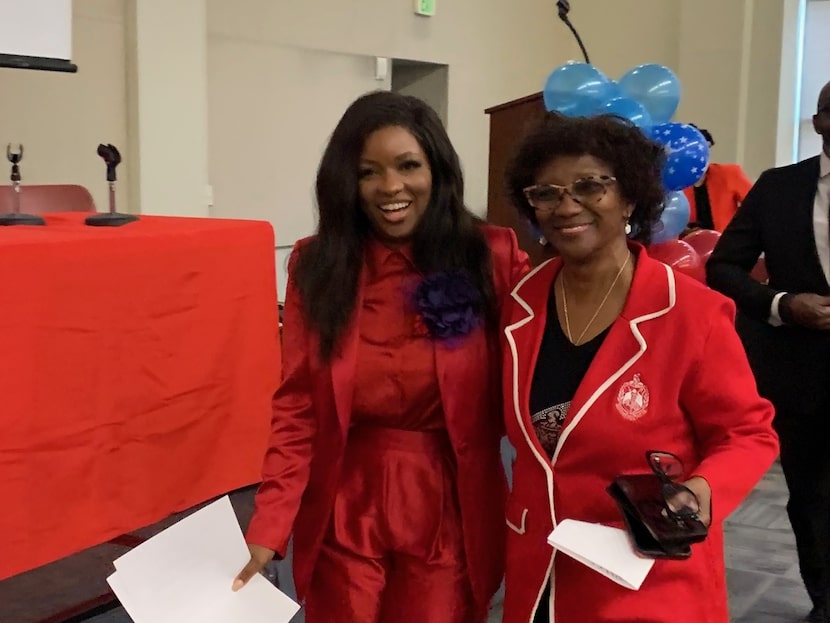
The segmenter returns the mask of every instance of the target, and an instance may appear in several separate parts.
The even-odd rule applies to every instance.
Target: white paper
[[[130,613],[140,611],[140,605],[133,601],[128,591],[117,572],[106,578],[113,592],[118,598],[124,610]]]
[[[179,623],[185,619],[205,623],[288,623],[300,607],[259,574],[238,592],[231,592],[232,581],[249,559],[249,553],[229,499],[225,496],[154,536],[114,561],[117,572],[107,579],[113,591],[135,623]]]
[[[548,543],[564,553],[630,590],[638,590],[653,566],[655,560],[639,556],[634,550],[625,531],[612,527],[570,519],[565,519],[557,525],[553,532],[548,537]]]

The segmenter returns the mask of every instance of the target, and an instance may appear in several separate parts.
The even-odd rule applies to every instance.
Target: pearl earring
[[[626,223],[624,229],[626,236],[630,235],[632,231],[632,227],[630,223],[631,222],[626,221]]]

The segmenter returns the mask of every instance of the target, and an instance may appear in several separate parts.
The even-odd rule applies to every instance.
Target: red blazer
[[[747,177],[739,165],[711,163],[707,171],[705,185],[707,189],[711,206],[714,229],[722,233],[732,219],[752,186],[752,182]],[[695,222],[698,218],[693,186],[683,190],[690,204],[690,222]]]
[[[283,380],[274,397],[271,437],[263,468],[263,481],[255,499],[255,512],[246,535],[248,542],[267,546],[283,557],[292,528],[294,536],[294,575],[298,594],[304,597],[332,510],[350,420],[358,338],[357,326],[362,294],[358,294],[356,312],[342,342],[342,351],[327,364],[319,362],[317,336],[304,323],[297,289],[289,279],[284,312],[283,356]],[[503,575],[505,479],[500,458],[500,439],[503,434],[500,377],[501,354],[498,336],[479,328],[458,345],[436,344],[435,354],[446,425],[457,462],[457,484],[467,559],[474,597],[483,614]],[[527,269],[527,256],[519,249],[512,229],[482,226],[491,248],[496,294],[500,302],[506,299],[511,288]]]
[[[504,623],[529,623],[551,572],[556,623],[617,622],[727,623],[728,619],[724,571],[722,521],[749,492],[777,455],[777,438],[771,427],[773,407],[758,395],[744,351],[733,326],[734,306],[729,299],[651,259],[639,245],[631,244],[638,259],[629,296],[574,396],[553,460],[549,462],[532,428],[528,406],[535,361],[545,327],[548,295],[562,262],[557,258],[539,266],[514,288],[505,348],[504,386],[507,433],[517,452],[507,513],[508,537]],[[693,546],[692,558],[684,561],[657,561],[639,591],[628,590],[550,547],[545,541],[557,521],[568,518],[622,527],[621,517],[605,487],[620,473],[649,473],[645,455],[648,450],[673,451],[684,463],[687,476],[702,475],[712,487],[712,523],[707,541]],[[626,402],[624,389],[639,382],[643,409]]]

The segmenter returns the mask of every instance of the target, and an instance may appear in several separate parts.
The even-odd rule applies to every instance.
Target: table
[[[271,396],[279,380],[280,363],[274,261],[274,234],[270,224],[252,221],[143,216],[139,221],[115,229],[83,226],[84,213],[46,214],[47,226],[0,226],[0,580],[108,540],[223,493],[258,481],[269,430]]]

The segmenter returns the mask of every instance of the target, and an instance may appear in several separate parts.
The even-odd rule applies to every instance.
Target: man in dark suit
[[[814,606],[806,620],[830,622],[830,476],[830,227],[827,220],[830,207],[830,82],[822,89],[812,124],[824,141],[821,155],[787,166],[763,172],[720,239],[706,266],[709,285],[734,299],[739,309],[737,324],[762,395],[770,399],[776,408],[775,427],[780,437],[780,458],[790,495],[787,509],[796,539],[801,574]],[[769,283],[761,284],[749,276],[761,252],[765,255]]]

